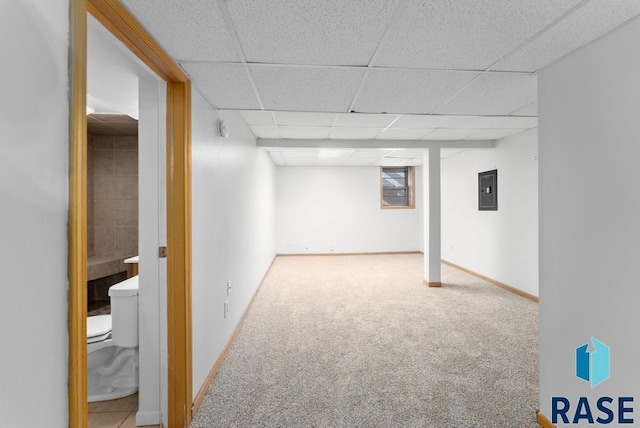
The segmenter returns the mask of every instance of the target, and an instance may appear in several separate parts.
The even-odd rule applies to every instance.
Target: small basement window
[[[381,208],[415,208],[414,167],[381,167]]]

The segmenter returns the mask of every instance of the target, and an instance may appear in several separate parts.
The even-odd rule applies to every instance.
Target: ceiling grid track
[[[591,0],[583,0],[549,24],[522,43],[501,57],[484,70],[480,72],[472,79],[449,98],[428,113],[432,114],[440,108],[453,100],[470,86],[484,73],[495,73],[522,74],[523,72],[519,71],[504,71],[492,70],[496,65],[506,58],[522,49],[530,43],[532,42],[558,23],[574,12],[582,7]],[[532,75],[536,73],[525,72],[523,73]]]
[[[314,64],[275,63],[246,62],[249,66],[257,68],[264,67],[292,68],[338,70],[363,70],[367,71],[372,69],[379,70],[412,71],[433,71],[452,72],[482,74],[490,74],[499,73],[500,71],[485,69],[487,70],[459,69],[437,68],[404,67],[382,66],[344,65]],[[208,64],[212,61],[196,60],[179,60],[180,64]],[[240,63],[236,61],[215,61],[215,64],[226,65],[236,65]],[[529,75],[533,72],[525,71],[508,71],[508,73]]]
[[[364,74],[349,106],[346,112],[354,112],[354,106],[370,73],[374,63],[379,54],[380,48],[389,33],[391,28],[396,26],[407,7],[407,0],[400,0],[400,1],[396,8],[392,17],[389,22],[372,55],[367,65],[367,68]]]
[[[592,0],[583,0],[577,4],[570,9],[552,22],[548,25],[540,30],[528,39],[523,42],[515,48],[510,51],[506,54],[501,57],[488,67],[484,70],[487,72],[500,72],[515,73],[515,71],[498,71],[494,70],[494,67],[503,60],[514,54],[524,48],[567,17],[591,1]],[[527,72],[527,74],[534,74],[538,72]]]
[[[251,85],[252,90],[261,110],[264,110],[264,105],[248,65],[245,54],[240,41],[234,24],[233,23],[230,13],[226,5],[225,0],[217,0],[217,3],[222,15],[224,21],[241,63],[243,64],[244,71]]]
[[[191,2],[155,2],[151,0],[119,0],[135,11],[140,19],[179,61],[182,68],[191,72],[194,85],[214,108],[238,112],[257,138],[312,139],[325,142],[330,140],[421,141],[457,141],[461,143],[504,138],[537,127],[537,71],[610,33],[632,19],[640,19],[639,0],[577,0],[532,2],[528,7],[502,0],[479,2],[423,2],[419,0],[368,0],[360,3],[335,0],[318,5],[317,0],[274,0],[254,3],[250,0],[195,0]],[[285,156],[282,160],[290,163],[294,157]]]
[[[453,95],[446,99],[441,103],[436,106],[430,111],[429,110],[428,114],[432,114],[440,108],[456,98],[459,95],[463,92],[475,82],[481,75],[481,73],[477,73],[474,77],[453,94]]]

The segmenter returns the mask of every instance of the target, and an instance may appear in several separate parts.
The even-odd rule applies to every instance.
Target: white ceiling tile
[[[317,165],[321,166],[332,165],[364,166],[371,165],[386,165],[390,166],[419,165],[423,164],[423,152],[415,150],[405,150],[391,149],[387,150],[373,149],[335,149],[317,148],[289,149],[285,150],[272,148],[268,151],[274,162],[278,165]],[[443,153],[448,149],[443,149]]]
[[[282,157],[288,159],[303,159],[311,157],[314,159],[317,157],[317,148],[295,148],[293,149],[289,148],[284,150],[280,150]]]
[[[509,116],[502,119],[504,119],[497,128],[516,128],[529,129],[534,128],[538,126],[538,117],[515,117]]]
[[[252,111],[246,110],[239,112],[240,114],[247,124],[252,125],[275,125],[273,118],[273,113],[266,111]]]
[[[226,2],[248,62],[296,64],[367,65],[375,50],[395,10],[398,0],[322,0],[293,0],[275,1],[253,0],[235,0]]]
[[[391,156],[396,157],[401,157],[407,159],[412,159],[418,157],[422,157],[423,155],[423,150],[406,150],[402,149],[400,150],[395,150],[391,155]]]
[[[280,110],[330,112],[347,111],[354,96],[364,73],[362,69],[263,66],[251,65],[250,69],[265,108],[269,110]]]
[[[379,159],[393,152],[395,150],[364,149],[359,149],[354,152],[349,159],[356,160],[374,160]]]
[[[341,149],[319,148],[318,151],[318,160],[324,160],[339,159],[344,160],[348,159],[354,151],[353,149]]]
[[[432,132],[432,129],[403,129],[389,128],[383,132],[377,136],[376,135],[376,139],[391,140],[416,140]]]
[[[344,159],[327,159],[329,160],[322,159],[318,159],[316,163],[316,165],[321,167],[324,166],[337,166],[342,165],[346,162],[345,161]]]
[[[281,155],[284,159],[303,159],[312,157],[314,160],[317,156],[317,149],[298,149],[296,150],[286,149],[280,151]]]
[[[348,113],[346,114],[339,114],[334,126],[340,127],[363,128],[386,128],[393,120],[397,118],[397,115],[387,114],[368,114]]]
[[[416,163],[417,162],[422,164],[422,160],[406,159],[385,158],[378,163],[385,165],[383,166],[410,166]]]
[[[436,109],[436,113],[443,114],[472,115],[505,115],[517,108],[531,102],[537,98],[537,76],[523,73],[489,73],[481,75],[451,100]]]
[[[524,131],[524,129],[486,129],[474,134],[473,134],[466,138],[472,140],[494,140],[507,137]]]
[[[441,159],[447,158],[463,152],[467,150],[468,149],[450,148],[442,148],[440,153],[441,155]]]
[[[305,160],[307,161],[302,160],[304,161],[289,161],[285,163],[285,165],[290,166],[316,166],[317,164],[318,163],[314,160],[310,161],[311,160]]]
[[[536,71],[620,25],[640,13],[640,0],[592,0],[574,12],[527,45],[507,57],[495,65],[492,69],[514,71]]]
[[[453,128],[464,129],[468,128],[475,129],[483,129],[496,128],[500,123],[504,121],[504,116],[461,116],[455,120],[450,123],[449,127]]]
[[[352,159],[350,158],[343,163],[343,165],[348,166],[364,166],[375,165],[376,160],[364,160]]]
[[[251,125],[250,128],[256,137],[263,138],[281,138],[278,131],[278,127],[274,125]]]
[[[516,110],[508,114],[515,116],[538,116],[538,104],[536,100],[535,102],[527,104],[526,106],[519,108]]]
[[[256,110],[260,108],[259,103],[252,90],[250,81],[242,65],[236,64],[194,63],[181,63],[182,66],[193,81],[193,83],[202,93],[207,98],[218,108],[233,109],[251,109]]]
[[[376,162],[377,165],[386,166],[404,166],[405,164],[403,160],[401,159],[385,158],[383,158]]]
[[[290,164],[294,162],[316,162],[317,160],[317,151],[314,151],[314,152],[296,157],[293,157],[283,156],[284,161],[288,164]]]
[[[279,129],[280,136],[283,138],[296,139],[327,139],[331,130],[331,127],[309,127],[287,126],[280,126]]]
[[[451,69],[484,70],[577,4],[581,0],[481,0],[409,0],[405,11],[397,25],[389,33],[380,48],[379,54],[374,65],[379,66]]]
[[[211,0],[191,0],[187,2],[171,0],[122,0],[125,4],[174,60],[211,61],[239,61],[236,50],[216,2]]]
[[[461,117],[452,122],[448,127],[462,129],[466,128],[489,129],[514,129],[518,128],[525,129],[535,128],[537,125],[537,117],[516,117],[494,116],[467,116],[465,117]]]
[[[388,113],[428,113],[452,96],[466,84],[475,77],[476,73],[448,71],[411,70],[373,69],[368,76],[353,107],[357,112]]]
[[[332,139],[372,139],[381,132],[382,132],[384,128],[360,128],[338,127],[334,127],[331,132],[330,137]]]
[[[334,123],[336,114],[328,113],[300,112],[274,112],[275,118],[278,125],[295,126],[323,126],[330,127]]]
[[[397,161],[404,160],[404,161],[422,157],[422,152],[418,153],[405,151],[403,150],[397,150],[387,156],[385,156],[385,159],[396,159]]]
[[[446,129],[438,129],[424,137],[421,139],[428,140],[461,140],[465,138],[482,130],[483,129]]]
[[[402,115],[398,120],[391,125],[391,128],[414,128],[433,129],[447,126],[460,116],[432,115]]]

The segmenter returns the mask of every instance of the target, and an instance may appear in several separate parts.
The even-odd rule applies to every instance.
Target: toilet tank
[[[138,300],[139,276],[135,276],[112,286],[109,289],[109,294],[111,306],[112,324],[112,342],[114,346],[132,348],[138,346]]]

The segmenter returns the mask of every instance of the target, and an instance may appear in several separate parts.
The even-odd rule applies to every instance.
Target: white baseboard
[[[147,411],[143,412],[136,412],[136,426],[156,425],[160,425],[162,422],[162,416],[160,411]]]

